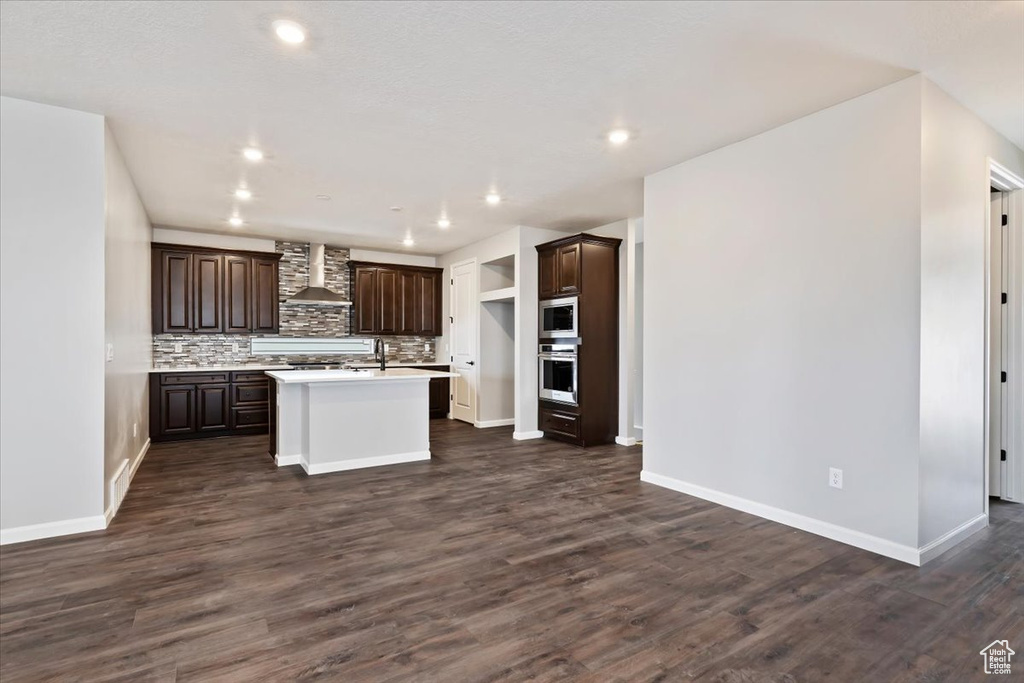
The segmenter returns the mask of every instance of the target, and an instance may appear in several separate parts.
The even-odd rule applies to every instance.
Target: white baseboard
[[[299,453],[295,455],[279,455],[275,456],[275,462],[278,467],[297,465],[302,464],[302,457]]]
[[[93,516],[71,519],[0,530],[0,545],[4,545],[60,536],[101,530],[106,528],[106,520],[104,515]]]
[[[151,439],[148,437],[130,467],[130,480],[133,478],[143,460],[146,456],[151,445]]]
[[[544,436],[544,431],[528,431],[518,432],[520,431],[513,432],[512,438],[516,440],[527,440],[541,438]]]
[[[936,558],[971,535],[987,527],[989,522],[988,515],[983,513],[920,548],[920,566]]]
[[[615,443],[619,445],[626,446],[632,446],[636,445],[637,441],[636,437],[631,437],[615,436]]]
[[[745,512],[789,526],[911,564],[917,566],[921,565],[921,553],[918,548],[901,544],[854,530],[761,503],[644,470],[640,476],[641,481],[653,484]]]
[[[514,418],[508,418],[504,419],[479,421],[475,422],[475,427],[480,428],[487,428],[507,426],[512,426],[515,422]]]
[[[303,458],[300,463],[306,473],[312,475],[397,464],[420,461],[427,461],[431,459],[431,454],[429,450],[425,450],[381,456],[377,456],[324,463],[311,464]]]

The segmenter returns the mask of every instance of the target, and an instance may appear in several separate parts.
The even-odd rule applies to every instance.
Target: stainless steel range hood
[[[309,248],[309,274],[308,287],[300,291],[288,299],[287,303],[328,305],[341,306],[352,306],[351,301],[345,299],[342,295],[325,288],[325,269],[324,265],[325,253],[325,245],[320,243],[310,243]]]

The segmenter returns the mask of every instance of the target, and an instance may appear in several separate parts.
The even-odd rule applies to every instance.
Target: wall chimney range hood
[[[352,306],[351,301],[347,300],[341,295],[325,288],[325,246],[321,243],[310,243],[309,248],[309,274],[308,287],[300,291],[288,299],[287,303],[328,305],[341,306]]]

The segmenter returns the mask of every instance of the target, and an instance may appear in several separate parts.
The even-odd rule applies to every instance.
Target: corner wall
[[[890,555],[911,558],[918,546],[918,454],[920,338],[920,225],[921,94],[918,82],[908,79],[647,177],[644,219],[644,479]],[[844,490],[828,487],[829,467],[844,469]]]
[[[925,546],[963,525],[979,521],[987,512],[985,490],[985,344],[989,185],[989,157],[1018,175],[1024,175],[1024,153],[931,82],[917,77],[922,89],[921,256],[921,288],[920,545]]]
[[[105,128],[105,332],[106,344],[113,347],[113,358],[105,363],[104,400],[105,422],[104,505],[108,518],[113,511],[110,497],[111,483],[122,464],[128,461],[131,473],[137,467],[149,442],[148,384],[149,370],[152,366],[150,248],[152,227],[110,128]]]
[[[104,496],[104,119],[97,115],[0,96],[0,316],[0,491],[0,543],[104,528]]]

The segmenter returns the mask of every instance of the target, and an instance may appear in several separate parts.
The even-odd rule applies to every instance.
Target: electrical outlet
[[[239,353],[239,344],[236,342],[237,343],[233,343],[231,349],[232,349],[232,353],[237,354]]]
[[[829,469],[829,486],[838,489],[843,489],[843,470],[834,467]]]
[[[106,362],[112,362],[114,359],[114,348],[113,344],[108,343],[106,346]]]
[[[182,353],[183,351],[183,344],[180,342],[176,342],[174,345],[174,352],[177,353]]]
[[[429,352],[430,350],[430,346],[428,342],[425,342],[424,345],[424,352]]]
[[[133,423],[133,438],[137,437],[138,435],[138,423],[136,422],[137,423]]]
[[[384,352],[387,353],[388,353],[390,349],[390,345],[387,343],[385,343],[384,346]]]

